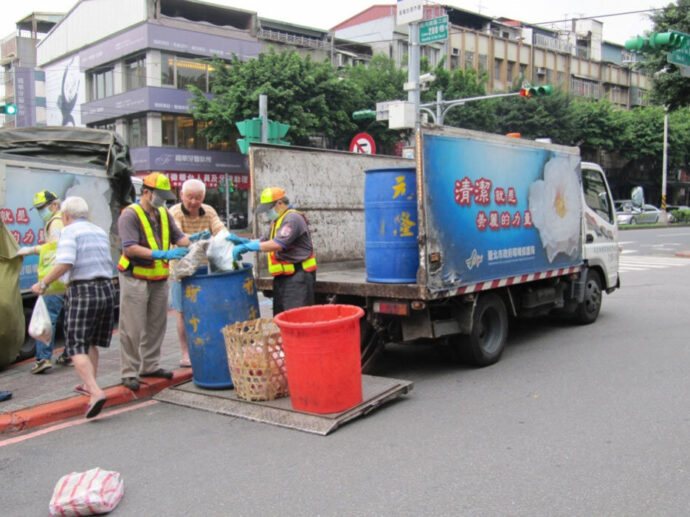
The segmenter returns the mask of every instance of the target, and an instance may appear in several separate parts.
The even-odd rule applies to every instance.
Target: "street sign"
[[[690,66],[690,48],[685,47],[671,52],[667,53],[667,61],[672,64],[679,65]]]
[[[396,25],[403,25],[416,22],[422,20],[424,15],[424,0],[398,0],[396,16]]]
[[[419,36],[420,44],[422,45],[448,39],[448,16],[443,16],[421,22],[419,23]]]
[[[367,154],[376,154],[376,148],[374,140],[372,136],[366,133],[358,133],[352,140],[350,146],[350,150],[351,152]]]

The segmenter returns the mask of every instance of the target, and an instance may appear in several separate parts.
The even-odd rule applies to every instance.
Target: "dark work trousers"
[[[279,275],[274,277],[273,282],[273,314],[274,316],[287,310],[300,307],[314,305],[315,301],[314,289],[316,276],[316,271],[308,272],[304,271],[300,265],[296,265],[297,269],[293,275]]]

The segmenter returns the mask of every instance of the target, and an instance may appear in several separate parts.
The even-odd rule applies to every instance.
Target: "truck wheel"
[[[584,299],[578,306],[576,315],[579,323],[584,324],[591,324],[597,319],[602,303],[602,292],[601,281],[598,273],[590,269],[587,273],[585,288]]]
[[[495,363],[499,360],[505,346],[508,332],[508,320],[506,307],[502,299],[494,293],[481,294],[474,310],[472,330],[466,343],[472,361],[479,366],[487,366]]]

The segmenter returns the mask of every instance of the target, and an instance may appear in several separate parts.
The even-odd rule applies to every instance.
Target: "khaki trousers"
[[[168,280],[150,282],[119,273],[120,289],[120,308],[119,327],[121,370],[121,377],[137,377],[141,374],[150,373],[158,369],[162,343],[166,332],[168,304]]]

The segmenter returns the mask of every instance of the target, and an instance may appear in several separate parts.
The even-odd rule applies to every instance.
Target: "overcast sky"
[[[631,14],[607,17],[602,15],[659,8],[668,5],[669,1],[653,0],[610,0],[606,2],[599,0],[473,0],[466,1],[438,2],[490,16],[504,16],[530,23],[546,22],[575,17],[601,16],[600,20],[604,23],[604,39],[621,44],[627,39],[652,28],[646,13]],[[389,0],[215,0],[211,3],[255,11],[260,16],[323,29],[328,29],[353,16],[372,5],[394,3]],[[16,21],[35,11],[67,12],[78,0],[0,0],[2,16],[0,20],[0,37],[10,34],[14,29]]]

